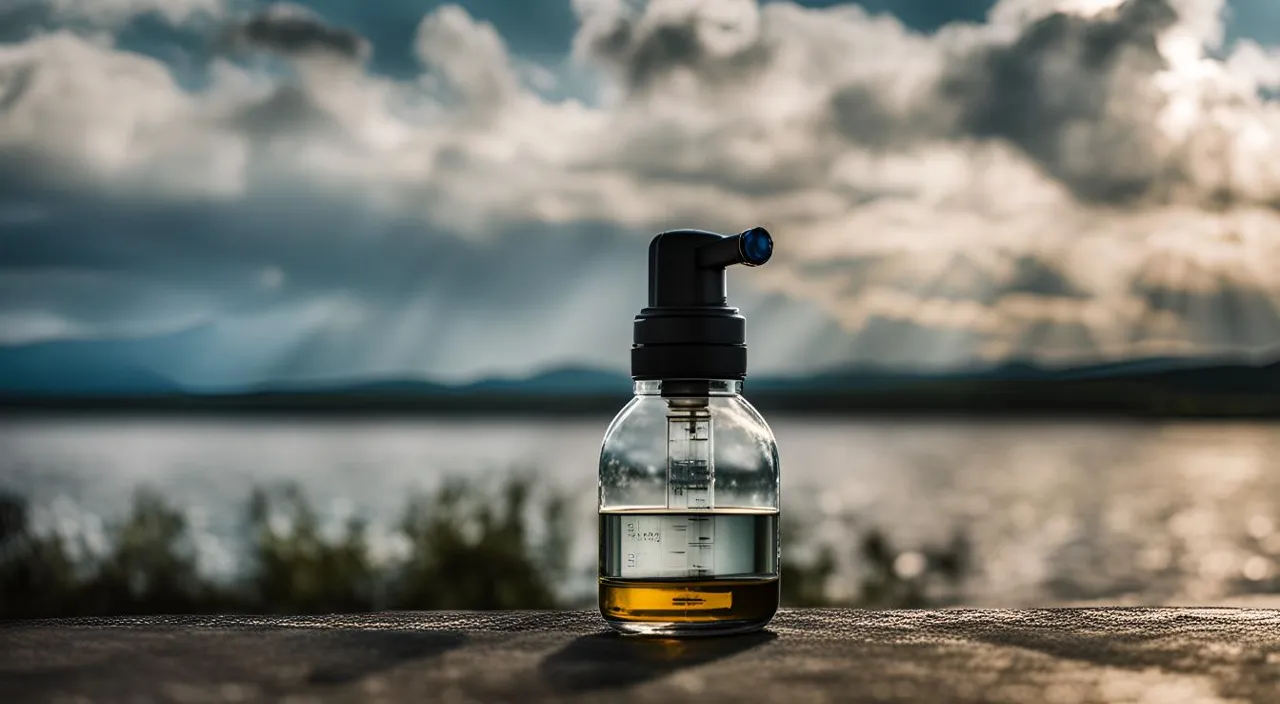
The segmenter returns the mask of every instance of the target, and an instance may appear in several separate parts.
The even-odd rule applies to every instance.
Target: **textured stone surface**
[[[624,639],[603,633],[600,619],[592,612],[403,613],[324,617],[189,617],[11,622],[0,626],[0,701],[212,702],[217,701],[395,701],[399,702],[538,701],[1014,702],[1065,704],[1089,702],[1280,702],[1280,611],[1259,609],[1099,609],[906,611],[794,610],[781,612],[767,632],[746,637],[677,641]]]

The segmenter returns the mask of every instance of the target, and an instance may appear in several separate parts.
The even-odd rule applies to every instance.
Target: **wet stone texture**
[[[0,623],[0,702],[236,702],[259,701],[515,702],[538,701],[679,702],[760,701],[787,702],[1000,702],[1066,704],[1093,702],[1177,703],[1192,702],[1280,703],[1280,609],[1092,609],[899,611],[791,610],[781,612],[767,632],[745,637],[677,641],[627,639],[608,635],[594,612],[402,613],[323,617],[159,617]]]

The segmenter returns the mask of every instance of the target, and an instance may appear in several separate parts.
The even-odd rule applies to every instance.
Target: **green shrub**
[[[244,514],[247,564],[243,576],[230,584],[217,583],[199,573],[186,517],[154,492],[143,488],[135,494],[129,515],[108,529],[108,550],[78,564],[60,536],[36,535],[24,499],[0,492],[0,618],[144,614],[241,612],[287,614],[351,613],[375,610],[488,609],[547,609],[565,607],[555,589],[568,575],[571,540],[569,503],[562,493],[537,491],[533,472],[514,473],[489,490],[474,481],[450,478],[437,491],[410,497],[396,528],[407,549],[401,558],[382,563],[373,559],[364,521],[352,518],[337,537],[326,537],[318,515],[297,485],[252,490]],[[925,568],[918,574],[901,576],[895,568],[898,556],[884,536],[874,530],[863,535],[856,559],[866,575],[849,605],[873,608],[937,604],[935,585],[958,587],[967,569],[967,547],[960,537],[944,548],[924,552]],[[789,549],[781,567],[784,606],[833,606],[828,587],[837,574],[837,553],[828,545],[812,544],[809,525],[784,514],[783,539],[786,545],[810,544],[813,556],[801,561]],[[542,528],[536,540],[531,526]]]

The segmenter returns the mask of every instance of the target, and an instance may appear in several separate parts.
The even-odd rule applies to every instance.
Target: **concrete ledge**
[[[678,702],[761,701],[792,702],[1003,702],[1061,704],[1093,702],[1181,703],[1186,702],[1280,702],[1280,609],[1194,609],[1092,608],[1088,609],[896,611],[784,610],[767,632],[748,637],[679,641],[625,639],[606,634],[595,612],[428,612],[319,617],[159,617],[8,622],[0,626],[0,701],[205,702],[280,701],[510,702],[539,701]]]

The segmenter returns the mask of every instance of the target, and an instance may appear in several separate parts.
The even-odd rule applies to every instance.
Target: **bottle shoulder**
[[[646,427],[656,423],[661,424],[668,419],[706,417],[710,418],[717,427],[748,429],[773,439],[772,431],[760,412],[742,395],[714,396],[695,400],[687,399],[670,399],[654,395],[636,395],[613,418],[606,431],[606,437],[615,432],[634,426]]]

